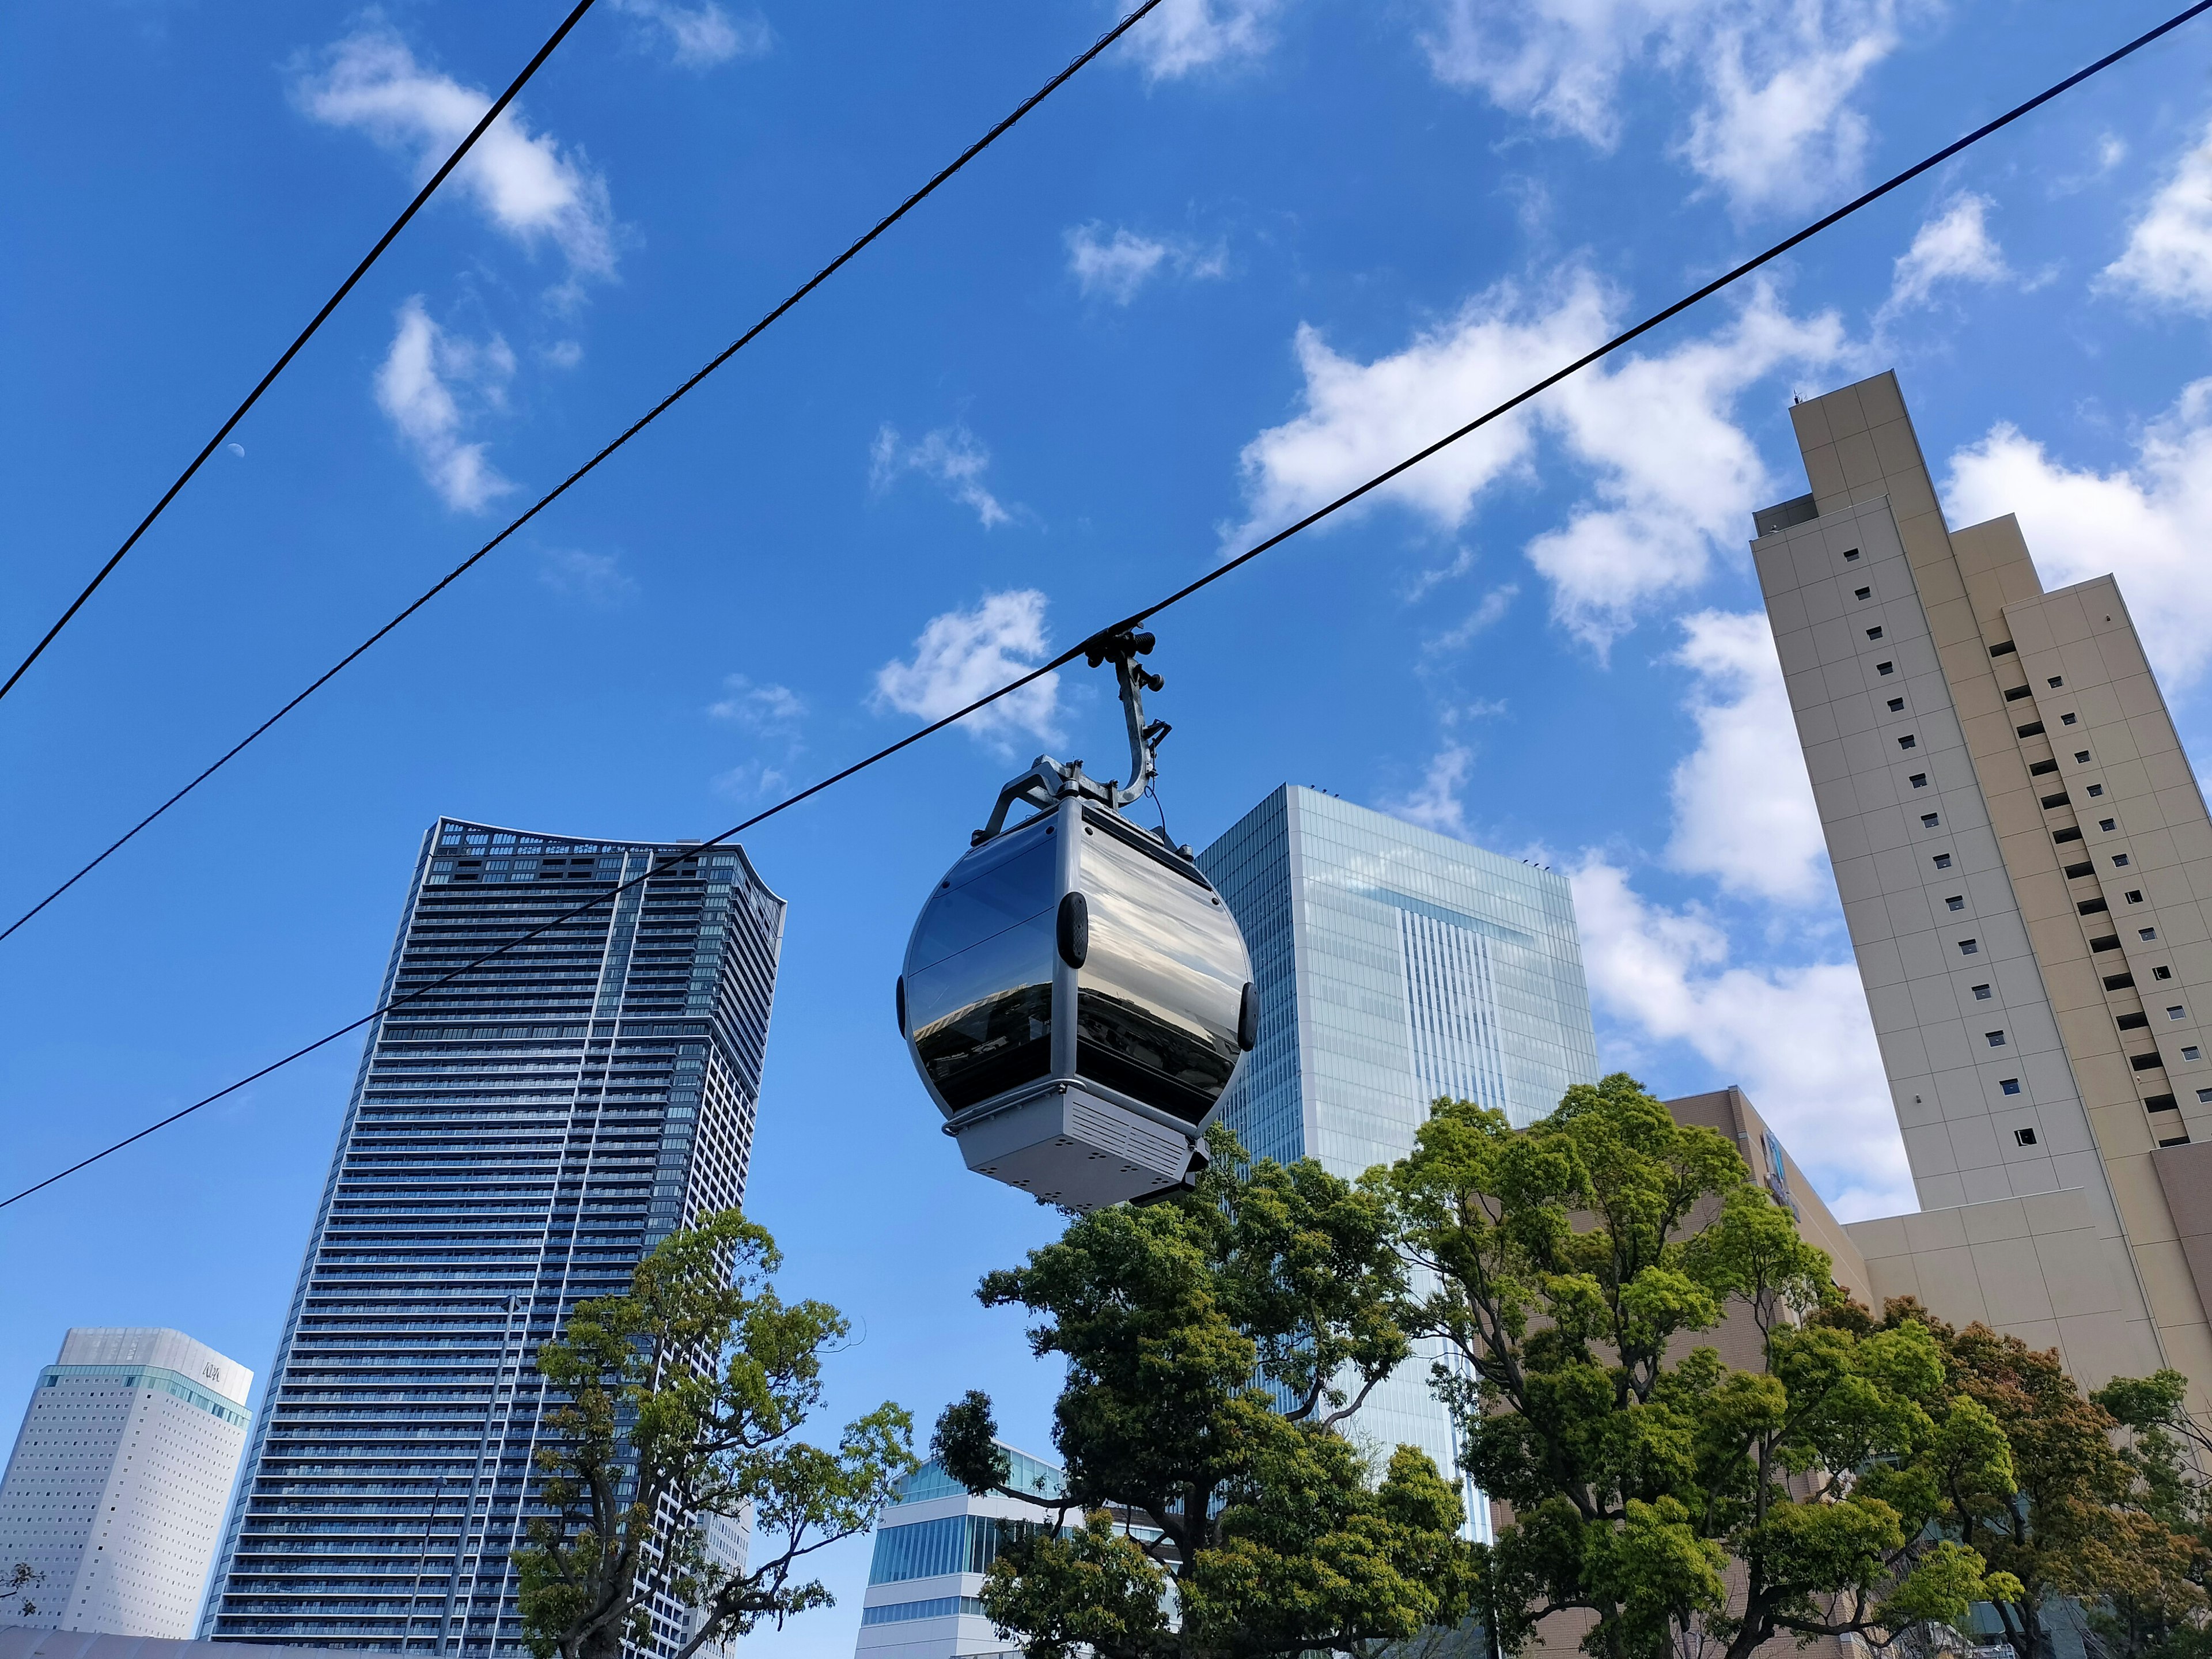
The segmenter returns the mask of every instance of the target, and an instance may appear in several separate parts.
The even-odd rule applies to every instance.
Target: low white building
[[[1014,1528],[1049,1516],[1036,1506],[1000,1495],[971,1496],[931,1460],[907,1479],[878,1521],[854,1659],[968,1659],[971,1656],[1018,1655],[1018,1644],[997,1636],[979,1601],[984,1575]],[[1062,1470],[1008,1446],[1011,1486],[1051,1498],[1063,1491]]]
[[[188,1638],[202,1596],[246,1437],[252,1371],[179,1331],[156,1328],[80,1328],[69,1330],[56,1363],[41,1369],[0,1489],[0,1567],[27,1562],[41,1577],[25,1592],[38,1609],[29,1616],[10,1609],[25,1625],[135,1637]]]

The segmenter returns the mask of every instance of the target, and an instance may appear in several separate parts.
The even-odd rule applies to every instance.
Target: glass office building
[[[743,1200],[785,908],[737,848],[578,841],[441,819],[424,838],[381,1000],[422,993],[372,1026],[233,1510],[200,1634],[221,1641],[477,1656],[522,1654],[514,1556],[541,1478],[533,1465],[544,1400],[534,1355],[578,1300],[623,1290],[641,1255],[679,1224]],[[662,864],[664,871],[476,968],[472,959]],[[686,1633],[684,1613],[665,1600],[655,1606],[650,1653],[666,1654]]]
[[[1229,904],[1244,933],[1262,1003],[1259,1042],[1229,1097],[1221,1119],[1253,1154],[1287,1161],[1308,1155],[1346,1178],[1410,1152],[1416,1130],[1438,1097],[1469,1098],[1502,1109],[1519,1126],[1550,1112],[1571,1085],[1596,1080],[1598,1059],[1567,878],[1518,859],[1498,855],[1304,787],[1284,785],[1200,854],[1198,862]],[[1453,1425],[1427,1383],[1438,1349],[1418,1354],[1370,1395],[1352,1425],[1382,1450],[1406,1443],[1425,1449],[1447,1473],[1457,1465]],[[1486,1506],[1470,1501],[1471,1525],[1486,1534]]]
[[[1042,1513],[1037,1508],[998,1493],[969,1494],[931,1459],[899,1483],[894,1497],[878,1516],[867,1588],[864,1595],[854,1659],[1020,1659],[1018,1643],[998,1635],[979,1600],[985,1577],[1003,1545],[1036,1534]],[[1064,1473],[1060,1468],[1000,1442],[1009,1460],[1008,1485],[1049,1499],[1064,1491]]]

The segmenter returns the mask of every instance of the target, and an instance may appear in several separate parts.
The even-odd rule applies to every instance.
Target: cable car
[[[1131,746],[1130,782],[1101,781],[1045,756],[1001,789],[989,821],[936,888],[915,924],[897,987],[897,1020],[921,1079],[969,1169],[1028,1192],[1041,1201],[1081,1212],[1182,1188],[1203,1164],[1202,1142],[1257,1035],[1258,1004],[1246,946],[1233,916],[1185,848],[1121,815],[1152,781],[1166,723],[1146,724],[1141,695],[1164,684],[1135,660],[1156,643],[1151,634],[1121,629],[1085,647],[1091,666],[1115,662]],[[1018,804],[1035,812],[1009,828],[1007,815]]]

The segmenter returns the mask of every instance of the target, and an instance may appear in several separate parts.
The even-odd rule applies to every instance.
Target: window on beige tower
[[[1970,938],[1960,940],[1957,945],[1961,954],[1969,956],[1978,954],[1978,940]]]
[[[2001,1092],[2008,1096],[2017,1095],[2021,1092],[2020,1080],[2016,1079],[2006,1079],[2000,1081]]]
[[[2048,678],[2048,685],[2053,689],[2060,688],[2063,684],[2063,677],[2054,676]]]
[[[1988,984],[1972,986],[1972,990],[1974,999],[1981,1000],[1990,1000],[1993,994],[1991,986]]]

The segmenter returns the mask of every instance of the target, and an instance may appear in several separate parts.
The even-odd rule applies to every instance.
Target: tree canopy
[[[1775,1635],[1880,1634],[1930,1619],[1964,1624],[1971,1601],[2017,1596],[2019,1586],[1970,1547],[1937,1534],[1945,1477],[2008,1490],[2013,1479],[2005,1437],[1985,1406],[1947,1387],[1943,1352],[1932,1331],[1912,1321],[1880,1328],[1841,1305],[1825,1255],[1801,1240],[1793,1217],[1754,1184],[1734,1146],[1715,1131],[1680,1124],[1631,1078],[1618,1074],[1570,1091],[1553,1115],[1519,1132],[1498,1112],[1465,1102],[1440,1102],[1410,1155],[1365,1183],[1395,1200],[1407,1256],[1431,1284],[1410,1328],[1444,1338],[1455,1358],[1435,1377],[1462,1430],[1468,1473],[1511,1511],[1494,1545],[1476,1551],[1480,1605],[1508,1651],[1526,1645],[1548,1615],[1577,1613],[1589,1626],[1583,1648],[1604,1659],[1649,1659],[1708,1642],[1739,1659]],[[1732,1370],[1700,1337],[1735,1311],[1755,1332],[1756,1365]]]
[[[1459,1495],[1424,1453],[1401,1446],[1376,1468],[1338,1425],[1407,1354],[1405,1279],[1385,1195],[1328,1176],[1314,1162],[1250,1164],[1225,1132],[1214,1132],[1211,1168],[1194,1190],[1146,1206],[1117,1206],[1074,1219],[1060,1239],[983,1281],[981,1300],[1029,1310],[1032,1350],[1066,1357],[1067,1381],[1056,1407],[1054,1439],[1066,1466],[1066,1492],[1052,1502],[1009,1487],[985,1396],[972,1394],[941,1418],[933,1452],[971,1491],[998,1490],[1053,1510],[1057,1525],[1003,1547],[981,1595],[987,1613],[1035,1659],[1067,1659],[1083,1647],[1106,1659],[1254,1659],[1326,1649],[1358,1650],[1462,1619],[1471,1599]]]
[[[828,1544],[869,1528],[898,1480],[915,1468],[910,1415],[890,1401],[846,1426],[833,1449],[800,1440],[798,1431],[822,1401],[821,1358],[850,1328],[838,1310],[817,1300],[785,1304],[769,1279],[782,1261],[769,1233],[732,1209],[668,1237],[639,1264],[626,1293],[578,1304],[560,1336],[541,1347],[538,1366],[563,1402],[546,1416],[547,1446],[538,1454],[548,1514],[532,1521],[519,1560],[526,1638],[540,1659],[619,1659],[624,1643],[646,1639],[653,1592],[664,1592],[694,1615],[678,1658],[833,1599],[820,1581],[804,1577],[805,1559]],[[750,1521],[751,1553],[742,1568],[712,1558],[705,1533],[709,1517]]]

